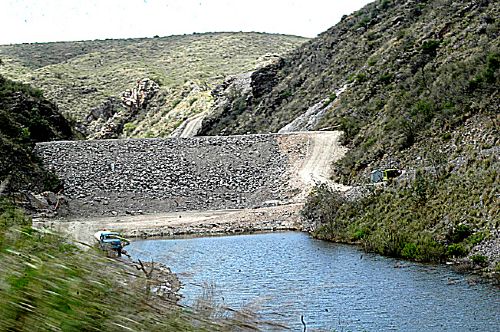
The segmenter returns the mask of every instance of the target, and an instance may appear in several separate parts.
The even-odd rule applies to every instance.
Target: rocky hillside
[[[472,141],[482,137],[485,144],[493,145],[494,141],[493,129],[499,107],[498,94],[500,51],[500,9],[496,1],[457,1],[445,0],[423,1],[400,1],[378,0],[345,18],[337,25],[297,49],[288,57],[256,73],[243,89],[238,87],[244,79],[227,81],[214,93],[216,108],[215,114],[204,122],[201,134],[235,134],[278,131],[301,115],[307,118],[294,130],[329,128],[339,128],[346,132],[345,141],[354,148],[337,171],[343,181],[351,183],[358,174],[385,156],[396,163],[395,154],[431,137],[440,137],[448,141],[466,139],[453,136],[454,129],[467,124],[481,130],[481,134],[470,134]]]
[[[365,248],[384,254],[420,260],[443,260],[465,256],[476,266],[488,266],[500,275],[499,193],[497,185],[500,181],[499,145],[500,73],[500,6],[493,0],[456,1],[452,0],[377,0],[349,16],[344,17],[340,23],[298,48],[290,55],[252,73],[227,80],[213,92],[215,111],[203,122],[201,134],[233,134],[303,130],[339,129],[344,131],[344,142],[351,150],[334,165],[334,180],[351,185],[364,185],[370,183],[370,172],[375,169],[398,168],[405,174],[384,186],[365,186],[365,191],[373,193],[353,202],[326,188],[319,188],[310,198],[304,213],[306,217],[321,224],[316,235],[327,239],[362,243]]]
[[[51,174],[46,172],[32,152],[36,142],[52,140],[71,139],[74,135],[71,126],[59,112],[56,106],[44,99],[40,90],[34,89],[29,86],[13,82],[0,76],[0,190],[0,194],[7,192],[11,189],[16,190],[28,188],[34,190],[54,189],[57,184],[57,179]]]
[[[212,104],[210,90],[227,76],[246,72],[276,54],[285,54],[307,40],[301,37],[255,33],[208,33],[189,35],[138,39],[110,40],[12,45],[0,46],[0,74],[12,79],[25,82],[43,90],[47,98],[56,104],[66,117],[77,122],[79,130],[91,138],[167,136],[188,117],[206,111]],[[159,86],[156,92],[148,96],[148,102],[133,110],[128,107],[122,107],[122,94],[137,88],[140,81],[147,78]],[[117,113],[119,120],[111,118]]]

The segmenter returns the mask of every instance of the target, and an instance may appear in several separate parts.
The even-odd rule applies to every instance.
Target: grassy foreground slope
[[[406,172],[403,178],[375,190],[365,198],[355,202],[345,201],[325,188],[319,189],[310,199],[304,215],[323,224],[317,234],[323,238],[345,241],[356,241],[377,252],[422,260],[437,260],[465,256],[495,266],[500,260],[499,174],[500,44],[500,8],[497,1],[409,0],[377,0],[349,16],[344,17],[340,23],[298,48],[285,59],[277,72],[270,92],[251,98],[241,98],[206,121],[202,134],[240,134],[250,132],[275,132],[317,104],[319,111],[317,128],[344,130],[344,142],[351,150],[334,165],[334,180],[351,185],[368,184],[371,170],[379,168],[399,168]]]
[[[147,110],[143,110],[126,128],[125,136],[166,136],[185,118],[208,109],[211,104],[210,90],[226,76],[245,72],[252,69],[261,62],[266,54],[285,54],[306,40],[300,37],[257,33],[207,33],[203,34],[137,39],[105,40],[0,46],[0,73],[11,79],[23,81],[43,90],[47,98],[56,104],[67,118],[77,121],[83,121],[92,108],[99,107],[111,97],[119,97],[123,91],[134,87],[138,80],[148,77],[158,83],[161,87],[158,97]]]
[[[204,331],[208,325],[197,321],[195,328],[193,319],[167,302],[155,301],[151,296],[147,287],[148,280],[144,277],[134,276],[133,271],[125,269],[123,265],[106,258],[94,250],[83,251],[56,234],[42,233],[31,228],[31,220],[24,217],[22,213],[4,200],[0,200],[0,331],[122,331],[126,329],[130,331]]]

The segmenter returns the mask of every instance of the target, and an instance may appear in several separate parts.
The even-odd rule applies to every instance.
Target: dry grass
[[[154,137],[170,132],[179,120],[190,114],[204,111],[210,104],[209,91],[226,76],[241,73],[252,69],[261,61],[261,57],[268,53],[286,54],[307,39],[301,37],[255,33],[209,33],[158,38],[31,44],[0,46],[0,73],[11,79],[29,83],[33,86],[42,89],[48,99],[55,102],[66,117],[79,121],[94,107],[101,105],[106,98],[120,95],[122,91],[132,87],[140,78],[149,77],[160,84],[163,100],[147,116],[147,121],[135,121],[136,130],[128,135],[142,136],[149,130]],[[178,98],[187,102],[194,98],[198,99],[199,103],[171,106]],[[174,107],[176,112],[169,114]]]

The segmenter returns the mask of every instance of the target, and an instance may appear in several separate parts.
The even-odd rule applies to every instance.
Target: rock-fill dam
[[[69,200],[69,214],[75,216],[107,216],[127,214],[253,208],[268,205],[285,203],[299,191],[300,183],[292,181],[299,165],[306,157],[311,145],[310,134],[273,134],[182,138],[69,141],[40,143],[36,147],[36,152],[42,159],[46,167],[52,170],[64,181],[64,194]]]

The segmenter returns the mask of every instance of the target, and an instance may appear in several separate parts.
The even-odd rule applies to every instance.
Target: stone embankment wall
[[[286,135],[251,135],[224,137],[205,137],[183,138],[81,141],[52,142],[37,144],[36,151],[49,169],[53,169],[64,182],[64,193],[69,201],[69,215],[76,216],[116,215],[197,210],[251,208],[262,206],[267,201],[285,201],[292,196],[288,183],[289,154],[290,148],[283,152],[280,145]]]

